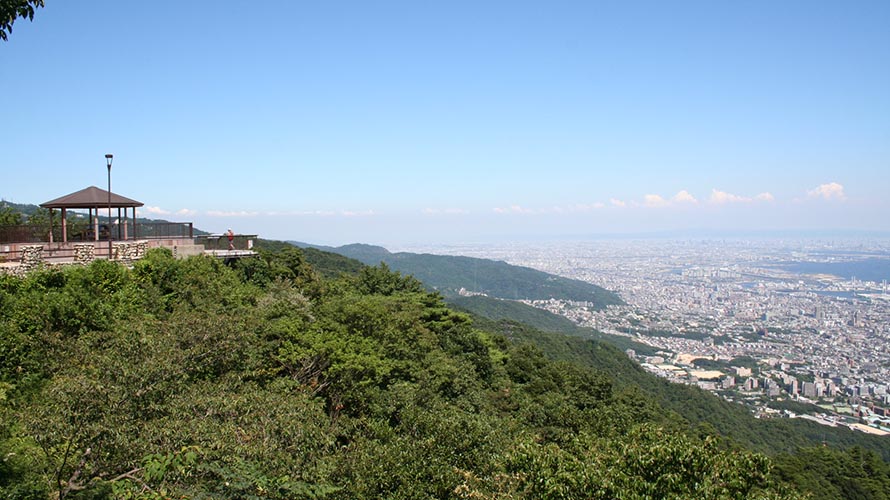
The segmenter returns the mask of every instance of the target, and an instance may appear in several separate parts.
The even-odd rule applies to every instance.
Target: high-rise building
[[[725,389],[729,389],[735,386],[735,378],[731,376],[726,376],[722,381],[722,388]]]
[[[816,384],[812,382],[804,382],[802,386],[802,396],[809,398],[815,398],[818,396],[817,391]]]

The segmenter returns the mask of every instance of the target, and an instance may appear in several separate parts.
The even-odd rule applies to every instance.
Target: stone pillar
[[[68,240],[67,233],[67,209],[62,207],[61,212],[62,236],[62,242],[66,244]]]
[[[136,250],[134,259],[143,259],[147,250],[147,241],[139,241],[134,243]]]
[[[25,245],[20,248],[22,253],[21,262],[22,271],[27,272],[39,266],[42,262],[42,255],[43,245]]]
[[[74,262],[77,264],[88,264],[94,260],[95,256],[95,245],[87,243],[74,244]]]
[[[123,242],[114,244],[113,249],[114,260],[118,260],[129,266],[134,261],[143,258],[146,250],[147,243],[143,241],[139,242]]]
[[[125,243],[114,243],[113,246],[112,259],[118,261],[124,261],[125,252]]]

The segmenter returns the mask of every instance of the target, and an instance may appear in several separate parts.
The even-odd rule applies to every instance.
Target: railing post
[[[193,238],[193,223],[191,222],[189,222],[189,238]]]

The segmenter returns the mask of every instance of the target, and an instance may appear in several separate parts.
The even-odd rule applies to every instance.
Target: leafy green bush
[[[619,350],[593,342],[537,333],[515,323],[497,324],[505,335],[448,308],[439,295],[426,292],[418,281],[380,266],[331,278],[321,277],[298,250],[285,249],[233,267],[203,256],[179,260],[163,249],[150,252],[130,270],[107,261],[61,270],[40,270],[23,279],[0,277],[0,498],[521,498],[794,498],[771,481],[769,459],[755,453],[730,450],[715,440],[684,433],[683,421],[630,381],[642,376]]]

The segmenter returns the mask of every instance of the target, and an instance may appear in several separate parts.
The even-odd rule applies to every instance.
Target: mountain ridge
[[[624,303],[617,294],[595,285],[578,280],[558,276],[541,271],[500,261],[470,257],[402,252],[393,253],[383,247],[358,243],[335,247],[309,244],[290,240],[290,243],[302,248],[311,248],[340,254],[360,261],[368,265],[376,265],[382,262],[396,271],[412,275],[428,286],[448,297],[454,297],[467,292],[511,300],[538,300],[557,299],[592,303],[593,308],[602,309],[610,305],[619,305]]]

